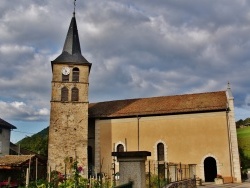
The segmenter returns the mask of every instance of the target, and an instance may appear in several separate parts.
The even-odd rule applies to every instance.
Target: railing
[[[191,184],[195,179],[196,169],[196,165],[194,164],[174,163],[162,161],[148,160],[145,162],[146,178],[146,188],[166,188],[167,186],[171,186],[168,188],[179,187],[185,187],[192,188],[194,187],[196,183]],[[101,176],[100,173],[95,174],[94,170],[92,173],[94,175],[92,179],[100,183],[101,187],[109,185],[113,184],[112,185],[114,186],[119,183],[119,173],[115,171],[115,168],[112,168],[113,172],[113,177],[108,177],[104,172]],[[128,184],[116,186],[117,188],[121,187],[128,188],[132,187],[132,183],[128,183]]]
[[[174,182],[179,182],[176,184],[180,184],[185,183],[191,181],[191,179],[195,179],[196,168],[196,164],[191,164],[173,163],[162,161],[158,161],[148,160],[146,163],[146,170],[147,174],[146,178],[147,182],[147,188],[152,188],[154,187],[161,188],[165,186],[169,185]]]
[[[133,184],[133,182],[131,182],[121,185],[114,187],[117,188],[132,188]]]
[[[182,187],[189,188],[196,188],[196,180],[194,179],[187,179],[189,180],[184,180],[176,182],[171,183],[168,185],[162,188],[184,188]]]

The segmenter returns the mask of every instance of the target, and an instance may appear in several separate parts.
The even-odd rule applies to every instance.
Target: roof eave
[[[207,110],[196,110],[192,111],[172,112],[165,112],[159,113],[161,112],[153,113],[136,113],[126,114],[114,115],[116,116],[101,114],[103,115],[89,115],[89,118],[109,119],[119,119],[123,118],[140,117],[144,117],[161,116],[175,115],[190,114],[205,113],[220,112],[227,111],[227,110],[226,106],[225,109],[223,106],[223,108]]]

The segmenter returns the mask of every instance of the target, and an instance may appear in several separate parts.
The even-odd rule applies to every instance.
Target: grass
[[[240,149],[241,147],[245,155],[249,158],[250,158],[250,127],[246,127],[244,128],[238,128],[237,131],[238,142]]]

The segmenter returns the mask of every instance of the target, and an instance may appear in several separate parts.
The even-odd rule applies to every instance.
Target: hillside
[[[48,150],[48,135],[49,127],[46,128],[30,137],[27,137],[23,139],[16,143],[16,144],[20,144],[21,148],[38,153],[42,155],[47,156]]]
[[[243,149],[245,155],[249,158],[250,158],[250,125],[249,127],[241,128],[237,129],[237,134],[239,147]]]

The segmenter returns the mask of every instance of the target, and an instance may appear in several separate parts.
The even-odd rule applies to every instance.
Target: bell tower
[[[87,175],[88,163],[87,149],[88,145],[88,97],[89,75],[91,64],[82,56],[81,51],[76,20],[74,11],[68,31],[62,53],[53,61],[51,63],[53,77],[52,78],[51,107],[49,132],[48,155],[48,164],[50,169],[59,171],[63,173],[67,172],[65,161],[70,158],[77,159],[79,166],[83,167],[85,175]]]

